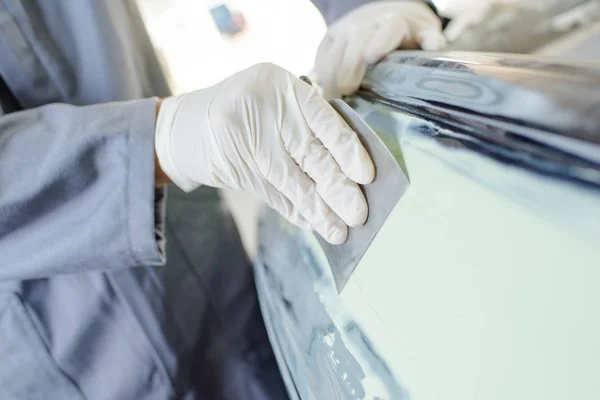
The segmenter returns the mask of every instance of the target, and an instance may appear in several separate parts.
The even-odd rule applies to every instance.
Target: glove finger
[[[317,193],[334,212],[349,226],[358,226],[364,224],[368,215],[367,204],[363,194],[357,184],[349,179],[342,171],[331,154],[313,134],[306,123],[302,127],[299,123],[282,131],[282,138],[289,154],[299,167],[315,182]],[[297,118],[292,119],[296,121],[305,121],[300,114]]]
[[[417,35],[417,41],[420,45],[421,49],[431,51],[441,50],[445,48],[447,43],[446,39],[443,34],[439,31],[434,29],[422,29]]]
[[[364,224],[368,215],[368,210],[367,203],[362,192],[356,183],[353,182],[345,176],[327,149],[315,138],[311,145],[305,149],[306,153],[300,156],[304,160],[302,168],[315,182],[317,191],[321,197],[325,202],[347,225],[355,227]]]
[[[300,214],[293,206],[291,202],[273,187],[271,195],[265,198],[268,205],[270,207],[283,216],[286,220],[304,230],[312,231],[312,227]],[[268,182],[265,183],[272,187],[272,185]]]
[[[409,31],[409,29],[405,21],[401,18],[392,19],[388,18],[381,22],[371,38],[365,49],[363,57],[365,61],[369,64],[375,63],[391,52],[399,48]]]
[[[338,75],[337,85],[343,95],[351,95],[357,91],[368,67],[368,63],[365,61],[364,56],[365,49],[376,29],[376,25],[370,25],[353,34],[350,34],[347,40],[342,60],[340,64],[335,67]]]
[[[266,179],[246,179],[250,184],[246,189],[256,194],[266,202],[268,206],[276,211],[291,223],[303,229],[312,231],[312,227],[300,214],[297,209],[294,208],[291,202]]]
[[[294,86],[302,114],[310,130],[320,141],[333,157],[345,175],[354,182],[361,184],[367,184],[372,182],[375,176],[375,168],[369,155],[356,134],[326,100],[320,96],[314,88],[297,79]]]
[[[333,244],[341,244],[347,239],[348,227],[329,207],[318,194],[315,184],[298,166],[283,147],[271,151],[271,160],[265,160],[259,164],[261,171],[266,179],[284,196],[290,201],[294,208],[324,239]]]

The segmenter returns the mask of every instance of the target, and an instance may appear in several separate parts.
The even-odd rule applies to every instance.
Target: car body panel
[[[313,234],[295,228],[270,210],[261,217],[259,254],[255,265],[261,307],[275,352],[292,398],[313,399],[592,399],[600,397],[600,291],[596,290],[600,281],[600,187],[598,89],[597,69],[550,59],[488,55],[397,52],[370,71],[358,96],[347,100],[381,137],[409,175],[410,185],[359,264],[342,293],[338,294],[326,259]]]

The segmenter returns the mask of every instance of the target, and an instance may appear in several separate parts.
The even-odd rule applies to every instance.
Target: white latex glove
[[[323,89],[325,97],[329,99],[352,94],[358,89],[369,65],[375,63],[389,53],[399,48],[416,48],[420,47],[424,50],[438,50],[444,48],[446,44],[442,31],[440,18],[426,5],[419,1],[377,1],[362,6],[348,13],[330,27],[318,50],[315,62],[315,71],[319,84]]]
[[[225,188],[242,189],[256,193],[291,222],[303,228],[315,230],[334,245],[342,243],[347,239],[348,226],[358,226],[366,221],[368,211],[366,201],[357,183],[368,184],[374,179],[374,167],[369,156],[356,135],[315,89],[281,68],[271,64],[259,64],[241,72],[210,88],[166,99],[161,106],[157,120],[155,148],[161,168],[177,186],[188,192],[201,185]]]

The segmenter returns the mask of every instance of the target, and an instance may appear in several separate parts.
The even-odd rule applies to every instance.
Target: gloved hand
[[[374,167],[369,156],[356,135],[317,91],[288,72],[272,64],[259,64],[241,72],[210,88],[165,99],[159,110],[156,128],[155,147],[161,168],[175,184],[184,190],[189,191],[201,185],[247,190],[256,193],[291,222],[303,228],[315,230],[331,243],[338,244],[346,241],[348,226],[362,225],[366,220],[368,212],[366,201],[357,183],[366,184],[374,180]]]
[[[318,82],[324,91],[324,96],[328,99],[353,94],[358,88],[366,72],[368,65],[373,64],[389,53],[399,48],[415,48],[419,46],[424,50],[438,50],[445,47],[446,41],[442,34],[440,18],[426,5],[419,1],[377,1],[362,6],[348,13],[330,27],[318,50],[315,62],[315,71]]]

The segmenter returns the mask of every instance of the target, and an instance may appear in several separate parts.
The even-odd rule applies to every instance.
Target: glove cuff
[[[174,184],[188,193],[201,185],[191,180],[183,173],[178,168],[172,151],[173,147],[173,137],[174,125],[180,105],[186,95],[170,97],[163,101],[158,114],[155,130],[155,149],[159,163],[163,171],[171,180]]]

